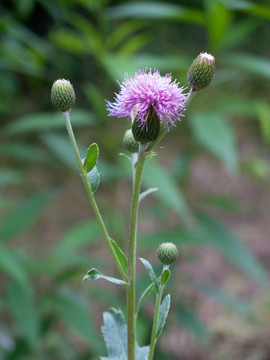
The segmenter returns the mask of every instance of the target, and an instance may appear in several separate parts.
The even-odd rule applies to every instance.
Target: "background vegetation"
[[[170,282],[173,304],[164,335],[157,350],[156,358],[160,360],[175,359],[228,359],[269,360],[270,309],[269,286],[269,180],[270,108],[269,104],[270,52],[270,7],[267,1],[223,0],[140,1],[94,0],[12,0],[0,2],[0,58],[0,189],[0,292],[0,360],[58,359],[75,360],[95,359],[106,352],[100,334],[102,311],[111,306],[124,306],[124,292],[102,281],[81,284],[82,276],[93,266],[107,273],[114,271],[98,227],[89,208],[65,131],[61,114],[53,109],[50,102],[50,89],[54,79],[67,78],[73,83],[78,98],[71,117],[83,153],[88,145],[95,141],[100,145],[101,155],[99,166],[102,182],[96,194],[109,227],[122,248],[127,248],[127,217],[130,195],[130,177],[127,159],[119,156],[123,133],[129,126],[128,120],[107,118],[104,99],[111,100],[126,72],[133,74],[139,68],[158,68],[162,74],[169,72],[185,86],[187,70],[193,59],[203,50],[216,56],[217,72],[212,86],[195,97],[180,124],[163,140],[158,159],[147,163],[144,180],[145,186],[157,186],[160,190],[145,200],[141,209],[139,253],[156,263],[155,250],[160,242],[167,240],[177,243],[181,255]],[[148,301],[138,327],[140,345],[148,344],[153,303]],[[149,280],[139,266],[139,291],[143,290]]]

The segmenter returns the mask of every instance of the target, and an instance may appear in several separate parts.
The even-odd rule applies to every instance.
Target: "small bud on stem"
[[[172,243],[168,242],[160,244],[157,250],[157,256],[160,261],[163,265],[169,265],[173,263],[177,259],[178,255],[178,251],[176,245]]]
[[[212,55],[205,53],[201,53],[193,62],[189,69],[187,76],[187,79],[192,91],[198,91],[203,89],[207,87],[211,82],[213,78],[215,71],[215,59]]]
[[[132,153],[138,152],[139,150],[139,144],[135,139],[134,137],[131,129],[130,129],[125,132],[123,140],[123,147],[127,150]]]
[[[53,105],[59,110],[63,112],[70,111],[75,102],[76,96],[75,98],[75,93],[72,85],[69,80],[61,79],[55,81],[52,87],[51,92],[51,100]]]

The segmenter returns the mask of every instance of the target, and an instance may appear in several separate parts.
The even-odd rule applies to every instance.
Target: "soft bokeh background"
[[[0,3],[0,118],[0,270],[0,360],[90,360],[106,354],[100,331],[103,311],[112,306],[124,308],[125,291],[102,280],[80,284],[82,277],[92,266],[105,273],[118,276],[88,203],[65,131],[62,115],[50,105],[50,87],[56,78],[70,78],[78,98],[70,116],[83,154],[90,142],[98,142],[100,149],[99,170],[101,174],[101,183],[96,196],[111,234],[123,249],[127,250],[128,213],[130,201],[130,175],[128,161],[120,156],[123,132],[130,126],[128,120],[107,118],[104,99],[112,100],[114,91],[119,89],[116,80],[122,81],[126,72],[133,74],[139,68],[157,68],[164,74],[170,71],[185,87],[187,70],[193,59],[202,51],[209,51],[216,57],[217,69],[213,84],[193,99],[182,122],[163,140],[157,158],[146,163],[143,187],[157,186],[159,191],[146,198],[142,204],[140,214],[138,255],[151,260],[157,272],[162,271],[154,252],[161,241],[174,241],[180,248],[180,259],[174,267],[167,291],[171,292],[173,302],[163,336],[159,342],[155,358],[161,360],[229,360],[266,360],[270,358],[270,311],[269,278],[270,260],[269,225],[270,91],[270,7],[268,1],[222,0],[137,1],[80,0],[7,0]],[[143,307],[138,325],[139,345],[149,344],[153,297]],[[149,284],[149,278],[138,264],[138,294]]]

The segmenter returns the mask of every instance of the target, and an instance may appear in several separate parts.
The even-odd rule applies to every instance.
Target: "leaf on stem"
[[[156,338],[158,338],[161,334],[163,330],[166,320],[169,311],[170,305],[170,294],[168,294],[164,299],[161,305],[159,314],[158,319],[157,329]]]
[[[161,286],[163,287],[166,283],[170,276],[170,270],[166,268],[165,268],[162,273],[161,276]]]
[[[128,360],[127,345],[127,326],[123,315],[121,311],[113,308],[108,312],[104,312],[103,316],[104,320],[104,324],[102,330],[108,353],[109,357],[101,357],[100,360]],[[149,346],[139,347],[136,343],[136,360],[147,360],[149,351]]]
[[[151,187],[153,188],[150,188],[139,195],[139,202],[140,202],[148,195],[158,190],[159,189],[155,187]]]
[[[112,239],[110,239],[112,245],[119,261],[120,262],[125,273],[126,274],[127,274],[128,268],[128,262],[127,258],[125,254],[121,249],[117,243]]]
[[[94,166],[92,170],[87,174],[87,179],[93,193],[96,191],[99,185],[100,181],[100,176],[96,166]]]
[[[158,280],[154,271],[150,263],[150,262],[143,258],[139,258],[139,259],[143,264],[148,272],[149,275],[155,286],[157,291],[159,291],[159,285]]]
[[[128,284],[124,281],[120,279],[115,278],[104,275],[97,270],[96,268],[91,268],[83,278],[83,282],[85,279],[92,280],[96,280],[100,278],[104,279],[112,283],[119,285],[126,285]]]
[[[93,169],[97,162],[99,154],[99,149],[97,144],[96,143],[92,143],[87,150],[86,156],[84,160],[83,161],[84,168],[87,173],[88,173]]]

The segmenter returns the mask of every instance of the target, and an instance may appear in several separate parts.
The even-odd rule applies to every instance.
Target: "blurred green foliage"
[[[125,73],[133,74],[139,68],[157,68],[163,73],[170,72],[186,87],[186,72],[193,59],[202,51],[211,52],[216,58],[217,70],[213,86],[197,95],[186,112],[186,118],[169,135],[174,146],[169,165],[165,167],[154,159],[147,163],[143,186],[160,188],[153,195],[159,202],[146,204],[143,213],[151,221],[150,213],[165,229],[168,211],[174,211],[182,222],[167,232],[155,232],[140,237],[140,251],[147,250],[152,252],[165,238],[178,244],[180,248],[206,246],[216,249],[234,266],[264,286],[268,278],[262,266],[241,241],[213,215],[206,214],[203,204],[233,212],[241,206],[233,199],[209,194],[203,199],[188,200],[188,187],[193,162],[203,153],[215,158],[232,174],[242,173],[262,185],[269,180],[270,170],[266,160],[253,154],[239,156],[239,138],[243,129],[257,139],[259,149],[269,155],[270,129],[269,80],[270,76],[269,43],[270,5],[265,1],[226,0],[138,1],[94,0],[13,0],[0,3],[0,79],[0,154],[1,158],[0,179],[0,267],[1,271],[0,328],[0,360],[60,359],[80,360],[96,358],[105,351],[96,326],[100,320],[94,319],[95,307],[91,301],[111,306],[121,306],[124,301],[123,293],[109,285],[96,288],[87,284],[80,286],[82,275],[92,266],[108,267],[106,255],[99,258],[89,252],[89,247],[101,249],[99,230],[94,220],[84,220],[67,226],[66,232],[59,240],[54,235],[45,256],[32,256],[20,241],[37,220],[47,204],[56,199],[67,176],[71,177],[77,169],[72,151],[65,133],[61,114],[50,108],[50,86],[56,78],[70,78],[76,92],[77,102],[72,112],[72,123],[81,143],[81,155],[85,154],[88,145],[93,141],[98,143],[101,150],[99,168],[107,199],[101,204],[106,214],[114,213],[107,219],[116,239],[126,247],[125,220],[115,198],[118,180],[124,184],[130,175],[126,159],[117,155],[121,150],[121,139],[128,123],[115,119],[108,122],[104,99],[112,99],[117,87],[116,80],[122,81]],[[172,275],[171,288],[176,297],[175,313],[180,325],[195,335],[204,344],[210,340],[205,326],[198,318],[193,307],[177,297],[177,279]],[[251,310],[246,303],[209,284],[199,284],[190,282],[190,286],[207,293],[235,311],[247,316]],[[148,321],[141,321],[138,325],[139,345],[146,345],[151,330]],[[139,278],[138,289],[142,292],[149,282],[146,275]],[[39,182],[38,174],[41,168],[48,174],[48,179]],[[168,358],[161,351],[157,356],[160,360]],[[163,161],[166,157],[163,151],[160,156]],[[142,312],[146,320],[149,314]],[[82,186],[77,178],[77,187]],[[201,214],[197,214],[200,203]]]

